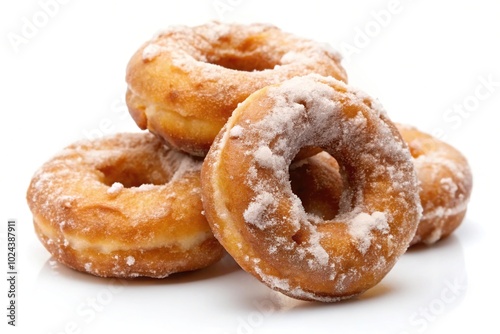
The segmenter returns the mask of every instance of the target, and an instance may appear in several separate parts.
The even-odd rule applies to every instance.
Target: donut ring
[[[254,93],[237,108],[216,139],[203,164],[202,171],[202,195],[206,216],[216,237],[239,265],[271,288],[298,299],[329,302],[355,296],[372,287],[384,277],[407,248],[415,232],[421,213],[417,179],[409,151],[397,130],[374,100],[338,81],[315,76],[296,77],[281,84],[264,88]],[[347,186],[342,195],[339,212],[334,219],[325,221],[315,215],[306,213],[297,196],[293,194],[289,179],[288,166],[302,147],[320,147],[335,157],[341,167],[341,174]]]
[[[184,154],[165,149],[159,139],[148,133],[127,133],[90,141],[78,142],[68,147],[45,164],[35,173],[27,192],[27,202],[33,214],[35,231],[45,248],[60,262],[71,268],[98,276],[128,278],[142,276],[161,278],[173,273],[203,268],[219,260],[223,254],[223,249],[214,237],[202,213],[199,172],[201,163]]]
[[[420,197],[423,210],[421,219],[415,235],[409,246],[424,244],[430,245],[450,235],[462,222],[466,212],[472,189],[472,174],[466,158],[456,149],[442,141],[411,126],[395,123],[402,137],[409,147],[420,184]],[[297,162],[291,165],[298,165],[301,169],[290,171],[290,175],[293,191],[301,200],[306,212],[313,213],[325,219],[331,219],[337,214],[342,190],[342,182],[336,160],[324,151],[312,157]],[[293,186],[300,181],[300,186]]]
[[[428,134],[422,132],[413,127],[406,125],[396,124],[403,138],[407,143],[411,152],[420,183],[420,197],[423,210],[423,215],[411,244],[432,244],[450,235],[462,222],[465,216],[472,189],[472,174],[467,160],[458,150],[446,143]]]
[[[255,91],[265,86],[277,83],[292,77],[312,73],[335,77],[340,80],[347,81],[345,70],[341,67],[339,54],[328,49],[322,44],[286,33],[273,26],[258,24],[245,25],[213,22],[195,27],[172,27],[143,45],[133,56],[128,64],[126,78],[128,85],[126,100],[131,115],[141,129],[147,129],[164,139],[169,146],[197,156],[205,156],[215,137],[238,104]]]

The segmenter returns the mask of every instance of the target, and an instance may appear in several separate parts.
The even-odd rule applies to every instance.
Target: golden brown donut
[[[329,49],[325,45],[284,32],[273,26],[261,24],[232,24],[212,22],[204,25],[192,27],[181,26],[173,27],[161,33],[140,47],[130,60],[127,68],[126,79],[128,86],[126,100],[130,113],[140,128],[149,130],[165,140],[168,145],[198,156],[205,156],[213,140],[237,105],[257,89],[295,76],[316,73],[347,81],[345,70],[340,66],[340,55]]]
[[[422,243],[427,244],[432,244],[449,235],[461,224],[465,215],[472,189],[472,174],[466,158],[456,149],[450,145],[409,125],[396,124],[403,138],[407,143],[413,158],[420,184],[420,197],[423,209],[423,215],[411,245]]]
[[[472,174],[466,158],[457,150],[448,144],[411,126],[395,123],[397,128],[409,147],[413,160],[419,181],[420,189],[419,193],[423,210],[422,217],[415,235],[410,245],[422,244],[432,244],[450,235],[461,223],[465,215],[472,188]],[[311,212],[325,219],[332,219],[338,212],[338,205],[342,191],[342,182],[335,159],[326,153],[325,151],[310,158],[292,164],[304,167],[290,175],[294,193],[300,198],[307,212]],[[293,186],[300,181],[301,187]]]
[[[27,191],[27,201],[33,214],[35,231],[46,249],[60,262],[74,269],[105,277],[118,277],[127,278],[141,276],[161,278],[176,272],[192,270],[205,267],[219,260],[223,253],[223,249],[214,237],[202,212],[199,175],[201,163],[184,154],[164,148],[161,141],[150,133],[126,133],[89,141],[78,142],[66,148],[45,164],[35,173]]]
[[[409,151],[397,130],[377,103],[362,93],[332,78],[324,78],[315,75],[295,78],[278,85],[266,87],[249,96],[234,112],[215,140],[203,164],[202,171],[202,195],[206,216],[216,237],[241,267],[270,287],[294,298],[330,302],[358,295],[378,283],[390,270],[407,248],[414,235],[421,213],[417,179]],[[326,220],[305,211],[300,200],[292,191],[288,169],[294,157],[302,147],[319,147],[331,154],[338,161],[345,186],[340,202],[339,212],[332,220]]]

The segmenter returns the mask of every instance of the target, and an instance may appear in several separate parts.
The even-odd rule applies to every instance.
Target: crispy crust
[[[27,192],[27,200],[34,217],[35,230],[42,243],[57,260],[74,269],[105,277],[129,277],[145,276],[161,278],[176,272],[203,268],[219,260],[224,251],[215,239],[202,213],[199,173],[200,163],[185,155],[165,149],[160,140],[148,133],[115,134],[106,138],[76,143],[68,147],[45,164],[35,173]]]
[[[173,27],[144,44],[131,58],[127,68],[126,79],[128,86],[126,101],[132,116],[141,129],[148,129],[159,136],[170,146],[198,156],[204,156],[208,151],[215,137],[238,104],[257,89],[295,76],[316,73],[347,81],[345,70],[340,66],[340,55],[318,43],[286,33],[273,26],[257,24],[248,25],[213,23],[192,27]]]
[[[302,78],[295,78],[276,86],[267,87],[256,92],[237,108],[215,141],[202,166],[202,196],[207,218],[216,237],[241,267],[272,288],[294,298],[329,302],[356,296],[379,282],[390,270],[409,245],[421,216],[421,209],[416,175],[409,151],[397,130],[374,100],[334,79],[310,76]],[[340,200],[340,213],[332,220],[325,220],[306,212],[291,190],[287,167],[301,147],[318,145],[337,159],[346,188]]]
[[[414,237],[410,245],[425,244],[430,245],[448,236],[459,227],[465,216],[472,189],[472,174],[466,158],[456,149],[440,140],[413,127],[395,123],[402,137],[408,144],[415,166],[419,181],[420,189],[419,193],[423,210],[422,217]],[[342,192],[342,181],[340,177],[339,168],[334,158],[323,152],[310,158],[295,163],[301,169],[291,171],[292,187],[294,191],[301,199],[306,210],[327,219],[331,219],[338,213],[340,197]],[[294,182],[301,182],[301,186],[294,187]]]
[[[420,184],[420,196],[423,209],[423,215],[416,233],[411,245],[422,243],[427,244],[432,244],[450,235],[462,222],[466,212],[473,185],[472,174],[466,158],[456,149],[450,145],[428,134],[424,133],[413,127],[406,125],[397,124],[398,129],[408,145],[413,158]]]

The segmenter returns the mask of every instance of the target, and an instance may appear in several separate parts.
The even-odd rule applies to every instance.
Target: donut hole
[[[299,245],[300,245],[305,241],[306,241],[308,236],[303,232],[305,231],[300,230],[297,232],[291,237],[294,242]]]
[[[338,165],[333,157],[325,153],[321,153],[316,156],[311,157],[294,162],[289,168],[290,182],[292,192],[300,199],[305,212],[312,215],[319,217],[323,220],[332,220],[338,215],[340,208],[340,202],[343,191],[345,188],[343,180],[340,174]],[[298,233],[293,238],[299,245],[303,237],[303,232]]]
[[[122,184],[126,188],[138,187],[144,184],[162,185],[169,181],[169,176],[162,170],[160,166],[156,166],[142,162],[141,163],[135,162],[133,166],[130,161],[130,164],[124,163],[119,165],[105,166],[98,169],[103,175],[101,180],[105,185],[110,186],[117,182]]]
[[[273,69],[279,63],[266,58],[262,55],[255,55],[241,56],[228,54],[226,55],[220,55],[211,57],[207,59],[209,63],[221,66],[225,68],[240,71],[252,72],[255,71],[261,71],[269,69]]]
[[[249,38],[234,45],[228,40],[206,54],[206,58],[209,63],[221,66],[233,70],[250,72],[274,69],[276,65],[279,65],[281,57],[269,50],[270,49],[264,50],[263,46],[263,42],[258,39]]]

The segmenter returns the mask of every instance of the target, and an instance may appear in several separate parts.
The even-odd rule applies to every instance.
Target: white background
[[[18,327],[7,326],[7,283],[3,277],[0,286],[1,332],[62,333],[154,332],[241,333],[302,333],[308,329],[316,333],[408,333],[479,332],[491,327],[498,331],[498,277],[492,267],[498,266],[498,191],[500,187],[496,162],[499,141],[500,73],[500,8],[491,0],[455,1],[314,1],[207,0],[201,1],[86,1],[76,0],[50,7],[50,15],[44,14],[43,3],[55,1],[2,1],[0,8],[0,43],[1,141],[0,183],[1,232],[0,267],[4,277],[7,271],[6,223],[9,218],[17,219],[18,247]],[[272,291],[239,269],[229,257],[209,269],[160,280],[121,281],[98,278],[72,271],[54,262],[36,238],[25,198],[26,189],[35,170],[55,153],[75,140],[120,131],[138,131],[124,106],[126,64],[134,51],[157,31],[174,24],[195,25],[214,19],[225,21],[272,23],[287,31],[328,43],[344,53],[350,83],[379,98],[394,121],[412,124],[425,131],[441,135],[468,157],[474,174],[474,190],[465,221],[452,237],[434,246],[408,251],[380,284],[356,300],[334,304],[309,303],[290,299]],[[26,28],[30,23],[39,25],[35,30]]]

